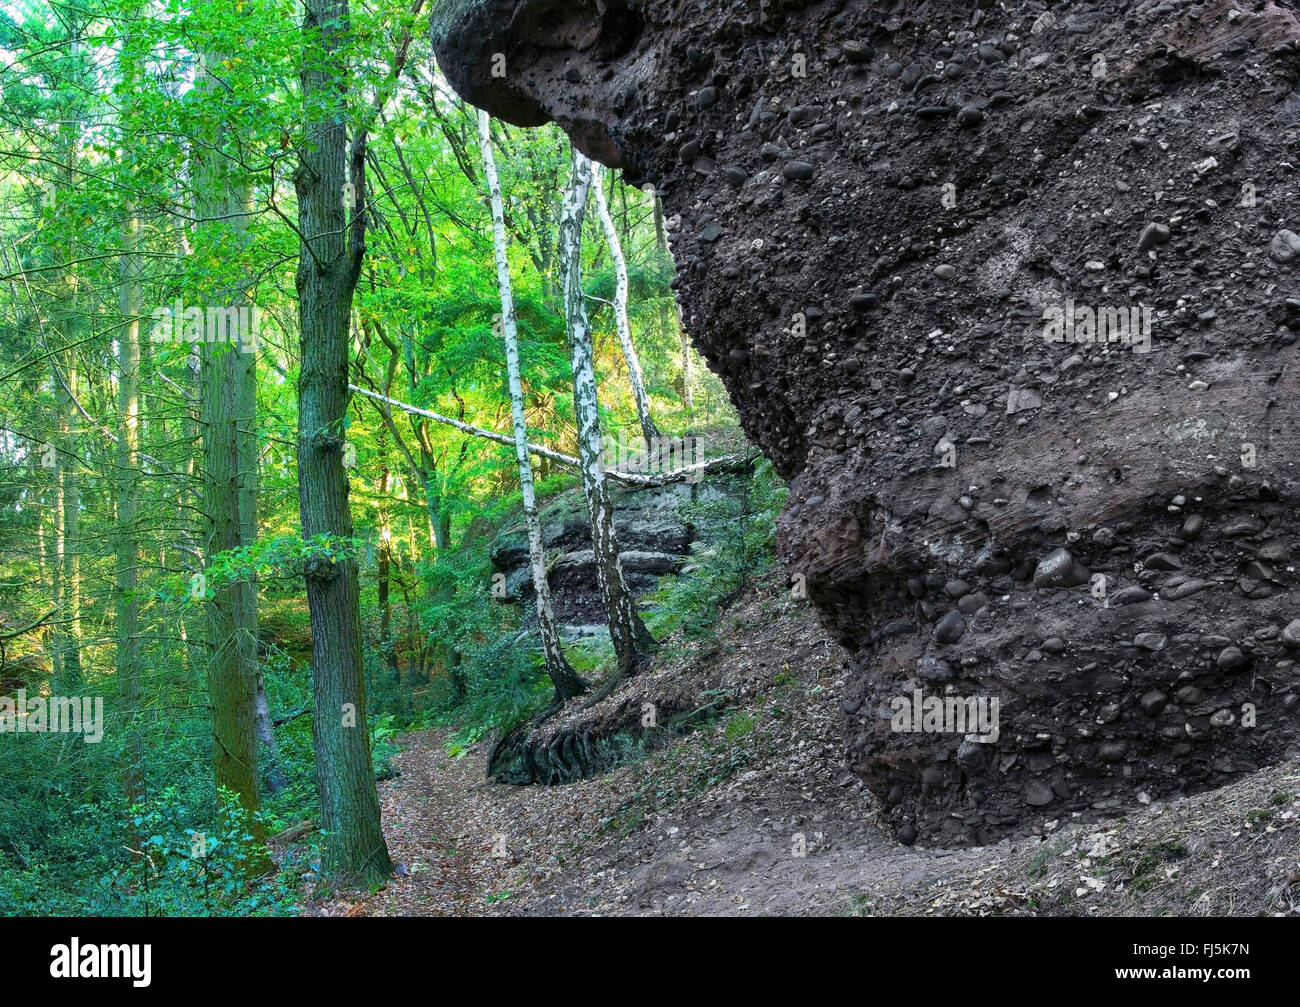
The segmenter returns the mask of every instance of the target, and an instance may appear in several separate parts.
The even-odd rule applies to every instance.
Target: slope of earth
[[[378,894],[314,903],[307,911],[318,915],[1107,915],[1300,913],[1300,769],[1292,763],[1255,774],[1213,793],[1144,806],[1127,818],[1092,826],[1050,819],[1035,823],[1036,836],[956,851],[899,845],[876,822],[873,800],[839,758],[837,691],[847,670],[842,653],[821,631],[807,605],[769,583],[741,599],[720,621],[718,638],[691,653],[663,654],[649,674],[688,678],[704,673],[727,710],[715,720],[603,775],[568,785],[519,787],[484,781],[488,742],[456,759],[447,755],[441,730],[408,734],[395,761],[402,775],[380,785],[385,831],[400,874]]]
[[[587,154],[657,186],[664,199],[686,328],[728,388],[746,430],[791,486],[780,528],[780,553],[853,661],[845,682],[847,763],[868,785],[900,840],[978,846],[1024,832],[1034,818],[1118,812],[1162,796],[1217,787],[1300,754],[1300,609],[1294,603],[1300,401],[1300,212],[1295,151],[1300,148],[1300,23],[1295,0],[1007,0],[700,2],[657,0],[447,0],[434,22],[438,63],[463,97],[521,126],[555,120]],[[886,700],[922,688],[929,697],[998,699],[1003,730],[996,744],[968,744],[960,731],[894,733]]]

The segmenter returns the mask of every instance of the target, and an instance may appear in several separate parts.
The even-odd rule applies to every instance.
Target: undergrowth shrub
[[[731,494],[706,495],[698,501],[682,505],[678,513],[697,528],[700,537],[692,544],[692,559],[678,574],[661,578],[659,589],[649,599],[655,607],[648,623],[661,640],[679,629],[688,642],[711,635],[721,614],[754,581],[770,569],[775,560],[775,523],[789,493],[769,461],[760,459],[749,477],[738,481]]]

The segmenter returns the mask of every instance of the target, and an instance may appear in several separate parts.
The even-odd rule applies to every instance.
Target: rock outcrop
[[[724,481],[688,483],[683,481],[656,487],[612,490],[622,569],[632,593],[639,597],[657,589],[659,577],[680,571],[699,532],[678,510],[685,503],[715,498],[726,490]],[[602,633],[605,615],[597,585],[589,519],[581,489],[570,490],[546,505],[540,514],[553,608],[567,638]],[[530,603],[534,600],[526,529],[522,524],[503,529],[491,546],[490,555],[494,570],[502,576],[495,582],[493,597],[502,603]]]
[[[792,486],[779,534],[783,559],[850,654],[855,672],[844,700],[846,753],[905,842],[980,843],[1067,816],[1113,812],[1161,794],[1214,787],[1295,751],[1300,740],[1300,601],[1295,596],[1300,304],[1300,22],[1293,0],[867,3],[862,0],[671,3],[664,0],[453,0],[440,13],[434,41],[443,71],[464,97],[519,125],[557,121],[586,153],[661,191],[672,232],[685,325],[732,395],[746,430]],[[974,740],[949,718],[898,731],[897,706],[917,696],[999,701],[998,739]]]

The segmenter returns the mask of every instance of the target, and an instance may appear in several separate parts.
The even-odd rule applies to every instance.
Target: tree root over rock
[[[495,745],[488,760],[487,777],[504,783],[556,785],[588,778],[635,759],[721,714],[726,696],[687,694],[652,700],[639,695],[629,697],[612,710],[592,716],[576,701],[569,709],[570,716],[564,716],[565,709],[553,707],[506,732]]]

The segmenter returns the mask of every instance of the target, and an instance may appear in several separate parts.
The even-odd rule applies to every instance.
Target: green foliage
[[[258,578],[297,578],[302,576],[304,566],[312,561],[337,562],[347,559],[356,559],[364,545],[354,537],[346,539],[327,533],[320,533],[304,541],[300,536],[280,535],[257,539],[250,545],[224,551],[213,555],[205,568],[209,584],[222,583]]]
[[[743,711],[737,711],[728,718],[724,733],[727,741],[732,742],[744,737],[755,729],[757,722],[756,718]]]
[[[707,498],[680,508],[681,515],[701,531],[700,539],[692,544],[693,560],[677,575],[664,578],[652,599],[656,607],[649,625],[660,639],[679,629],[689,641],[710,636],[717,621],[728,604],[744,590],[745,586],[768,570],[775,560],[775,521],[784,504],[788,492],[768,460],[763,459],[755,464],[752,475],[742,480],[736,495]]]
[[[8,280],[0,299],[0,633],[58,610],[48,625],[7,641],[0,659],[0,692],[59,688],[59,662],[79,656],[78,692],[103,697],[111,729],[99,746],[55,735],[0,739],[0,912],[84,915],[278,913],[287,909],[294,877],[245,881],[246,841],[214,791],[206,670],[208,606],[225,583],[257,581],[260,626],[257,647],[285,788],[262,795],[271,825],[318,819],[311,718],[311,627],[301,579],[305,566],[354,560],[360,570],[364,669],[376,770],[387,773],[402,729],[453,724],[455,751],[528,718],[549,703],[551,689],[518,609],[492,600],[489,542],[519,511],[518,471],[509,448],[355,396],[342,425],[354,536],[301,539],[297,479],[299,339],[295,277],[300,249],[293,173],[307,144],[301,123],[336,116],[354,130],[377,97],[382,107],[369,125],[364,198],[367,251],[351,309],[350,379],[359,386],[497,432],[511,429],[501,342],[493,327],[500,305],[472,109],[449,94],[428,51],[428,13],[354,5],[341,51],[351,86],[305,109],[298,75],[323,55],[298,29],[301,11],[287,0],[149,6],[102,0],[67,8],[31,0],[0,12],[6,141],[0,154],[0,254]],[[529,439],[573,454],[576,435],[563,315],[558,306],[557,222],[570,145],[555,126],[526,130],[492,124],[510,227],[510,250]],[[236,298],[258,308],[257,458],[254,542],[208,554],[202,486],[206,451],[217,448],[201,425],[193,343],[154,338],[155,307],[220,305]],[[668,255],[658,248],[652,200],[607,174],[610,204],[628,258],[629,314],[656,420],[666,432],[735,423],[720,382],[695,359],[690,411]],[[141,330],[139,495],[137,587],[118,589],[123,371],[116,353],[134,320]],[[719,537],[662,605],[666,623],[700,620],[766,548],[756,527],[735,542]],[[603,424],[633,430],[637,423],[611,310],[592,300]],[[128,602],[139,605],[140,706],[129,718],[117,676],[116,614]],[[615,281],[598,227],[589,226],[582,254],[590,293],[609,300]],[[79,529],[58,562],[59,500],[72,477],[79,487]],[[536,472],[540,500],[575,487],[577,476],[546,461]],[[571,647],[574,666],[591,673],[608,664],[607,645]],[[145,803],[124,816],[123,768],[143,774]],[[407,69],[393,85],[391,55],[404,28],[413,38]],[[187,829],[216,841],[204,859],[187,855]],[[76,557],[80,628],[71,631],[72,557]],[[200,212],[217,188],[231,198],[231,212]],[[136,829],[145,835],[138,854],[123,849]],[[125,253],[128,233],[138,241],[138,262]]]
[[[168,787],[146,805],[133,808],[122,818],[105,818],[97,807],[85,804],[76,810],[76,829],[70,830],[84,841],[84,855],[74,886],[57,877],[48,863],[0,872],[0,915],[199,916],[287,915],[293,912],[295,893],[294,870],[306,867],[286,860],[278,872],[262,877],[249,877],[249,863],[260,854],[249,830],[249,819],[232,795],[223,792],[216,812],[196,813],[177,789]]]
[[[216,816],[207,829],[186,827],[187,809],[176,804],[176,792],[164,791],[149,809],[134,808],[129,829],[145,837],[135,861],[110,873],[104,882],[117,897],[121,915],[168,916],[224,916],[281,915],[293,912],[293,878],[287,869],[270,878],[250,878],[251,864],[266,852],[259,849],[249,829],[250,821],[233,793],[221,791]]]
[[[465,674],[470,685],[468,695],[455,714],[459,725],[448,738],[448,754],[455,756],[484,737],[505,732],[544,708],[551,698],[553,687],[545,674],[540,656],[532,652],[530,646],[511,635],[483,641],[473,645],[466,653]]]

